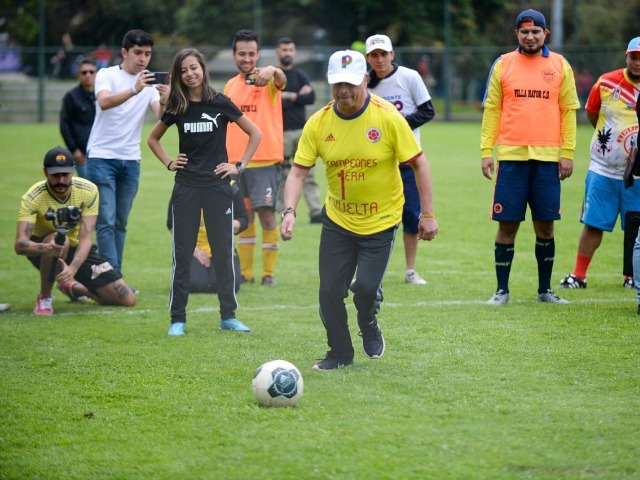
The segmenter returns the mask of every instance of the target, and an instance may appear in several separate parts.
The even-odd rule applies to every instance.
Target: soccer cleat
[[[54,312],[52,307],[53,301],[53,297],[44,297],[38,294],[36,304],[32,312],[37,315],[47,316],[51,316]]]
[[[328,351],[326,357],[317,362],[313,367],[314,370],[323,371],[333,370],[347,367],[353,365],[353,357],[347,357],[337,356]]]
[[[501,289],[496,291],[496,292],[485,304],[493,306],[504,305],[509,302],[509,293]]]
[[[427,281],[420,277],[415,270],[409,270],[406,272],[405,279],[405,283],[419,285],[426,285]]]
[[[561,288],[582,289],[587,289],[587,281],[586,276],[583,280],[572,274],[570,274],[563,278],[557,287]]]
[[[264,286],[274,287],[278,284],[277,283],[273,277],[274,276],[268,275],[266,275],[262,277],[261,284]]]
[[[623,284],[623,287],[627,289],[633,289],[637,286],[635,286],[634,278],[631,276],[625,276]]]
[[[248,279],[241,275],[241,284],[243,283],[247,283],[254,284],[255,282],[254,278]]]
[[[359,334],[362,338],[362,348],[365,355],[366,356],[371,359],[378,359],[383,356],[385,349],[385,342],[377,323],[375,316],[372,321],[368,323],[364,323],[360,324],[360,330]]]
[[[82,303],[86,303],[90,302],[90,298],[84,295],[80,295],[78,296],[73,293],[73,287],[81,284],[78,282],[70,281],[63,284],[58,283],[57,288],[63,293],[71,299],[69,300]]]
[[[547,290],[546,292],[540,293],[537,296],[537,302],[547,303],[560,304],[565,305],[570,303],[570,302],[560,297],[551,290]]]
[[[245,325],[240,321],[235,318],[229,318],[231,319],[221,320],[220,325],[221,330],[227,330],[245,333],[249,333],[251,331],[250,328]]]
[[[169,328],[168,335],[171,336],[180,336],[185,334],[184,330],[185,328],[185,322],[173,322],[175,323],[171,323],[170,330]]]

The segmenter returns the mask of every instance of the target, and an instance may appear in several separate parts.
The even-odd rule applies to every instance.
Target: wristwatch
[[[246,168],[241,162],[237,162],[235,165],[237,169],[239,174],[243,174],[246,169]]]
[[[294,215],[294,219],[296,216],[296,212],[294,208],[292,207],[288,207],[283,210],[280,213],[281,218],[284,218],[287,214],[291,213]]]

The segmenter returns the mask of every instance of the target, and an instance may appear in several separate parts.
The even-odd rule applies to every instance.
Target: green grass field
[[[274,289],[245,284],[240,291],[238,317],[254,330],[248,335],[219,331],[216,296],[191,295],[185,337],[167,337],[170,237],[165,228],[166,205],[174,180],[144,145],[142,182],[131,216],[123,269],[128,283],[140,289],[139,304],[131,309],[72,304],[58,294],[52,319],[31,315],[38,288],[38,275],[25,258],[14,255],[13,246],[19,198],[41,175],[43,153],[61,142],[56,125],[0,125],[2,179],[0,193],[0,246],[0,302],[12,303],[11,311],[0,314],[0,478],[85,479],[215,479],[640,479],[640,319],[636,314],[635,292],[622,288],[622,233],[607,234],[590,268],[588,290],[560,292],[572,305],[562,306],[535,303],[537,279],[531,223],[524,223],[517,240],[509,305],[497,308],[483,305],[495,290],[493,247],[496,225],[488,219],[492,184],[481,176],[479,153],[479,123],[432,123],[423,128],[423,143],[432,167],[440,233],[436,241],[420,245],[418,270],[430,283],[424,287],[403,284],[404,252],[399,240],[385,279],[385,300],[379,320],[387,342],[385,357],[368,361],[360,351],[355,320],[351,326],[357,353],[353,368],[319,373],[310,368],[326,351],[324,331],[317,312],[317,251],[320,227],[309,224],[303,211],[293,242],[282,243]],[[557,223],[554,285],[572,270],[581,226],[578,222],[591,129],[580,125],[574,176],[563,183],[563,220]],[[263,362],[281,357],[297,365],[305,378],[305,393],[296,409],[258,408],[251,390],[252,373]]]

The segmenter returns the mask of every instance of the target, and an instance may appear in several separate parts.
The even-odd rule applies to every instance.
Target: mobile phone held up
[[[245,74],[245,84],[248,85],[254,85],[256,81],[256,73],[254,72],[250,73]]]
[[[168,84],[169,82],[169,72],[153,72],[155,77],[153,81],[152,80],[152,84]]]

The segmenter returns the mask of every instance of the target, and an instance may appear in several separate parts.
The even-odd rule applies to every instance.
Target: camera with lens
[[[60,208],[55,211],[53,209],[49,209],[45,214],[45,218],[48,220],[53,221],[54,225],[57,226],[63,225],[69,228],[71,228],[79,222],[81,214],[81,210],[77,207],[73,206],[69,206]]]

